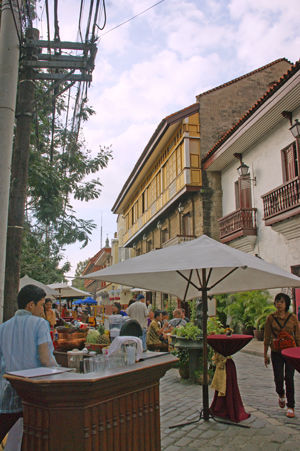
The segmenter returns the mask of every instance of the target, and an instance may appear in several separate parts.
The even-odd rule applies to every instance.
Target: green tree
[[[86,259],[86,260],[78,262],[75,272],[75,277],[72,282],[72,286],[73,286],[79,289],[83,290],[85,289],[84,284],[84,280],[79,277],[82,275],[83,271],[87,265],[89,261],[89,259]]]
[[[101,183],[97,173],[106,167],[112,156],[111,148],[100,147],[95,155],[87,148],[84,138],[80,135],[81,126],[94,112],[85,99],[80,101],[73,118],[69,119],[68,97],[65,93],[54,100],[55,96],[49,82],[36,82],[35,95],[35,109],[30,138],[29,159],[29,164],[20,169],[18,152],[22,150],[20,144],[14,148],[11,184],[10,211],[19,215],[11,217],[7,246],[6,276],[5,285],[5,304],[4,315],[5,319],[11,317],[15,309],[19,275],[27,274],[40,280],[46,278],[48,282],[63,279],[63,273],[69,269],[69,264],[59,266],[63,256],[64,246],[78,241],[84,246],[88,243],[89,237],[96,224],[91,220],[86,220],[77,216],[72,206],[72,199],[86,201],[99,198],[101,191]],[[20,170],[24,171],[20,188],[14,189],[19,178]],[[26,222],[26,237],[23,241],[22,231]],[[21,136],[20,130],[17,126],[16,136]],[[25,212],[21,210],[25,203]]]
[[[66,262],[60,267],[62,256],[57,248],[50,243],[43,240],[40,235],[31,232],[28,224],[26,224],[24,229],[22,246],[21,267],[21,272],[20,277],[22,277],[26,274],[35,279],[46,284],[65,281],[64,273],[70,270],[70,263]]]

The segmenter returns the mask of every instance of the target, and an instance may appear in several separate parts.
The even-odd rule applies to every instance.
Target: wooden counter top
[[[171,354],[164,354],[157,357],[138,362],[134,365],[125,368],[106,370],[100,373],[83,374],[67,372],[49,376],[30,378],[17,377],[12,375],[5,375],[22,398],[24,409],[24,430],[23,451],[68,451],[74,449],[85,451],[160,451],[159,379],[179,360]]]

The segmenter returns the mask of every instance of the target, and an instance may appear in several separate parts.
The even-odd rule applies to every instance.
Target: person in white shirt
[[[146,339],[147,324],[148,310],[145,304],[145,299],[144,295],[140,294],[139,296],[138,294],[136,301],[128,307],[126,311],[129,316],[131,319],[135,319],[140,325],[143,331],[142,339],[143,345],[143,350],[145,351],[147,350]]]

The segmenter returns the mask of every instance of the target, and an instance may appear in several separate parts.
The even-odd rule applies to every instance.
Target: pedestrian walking
[[[287,404],[287,409],[286,416],[293,419],[295,415],[294,410],[295,405],[294,386],[294,369],[284,358],[280,351],[288,347],[300,346],[300,332],[297,318],[295,314],[289,312],[289,309],[291,301],[289,296],[284,293],[279,293],[275,296],[274,303],[276,309],[276,313],[268,315],[265,326],[264,349],[264,359],[266,368],[270,361],[268,354],[268,348],[271,347],[271,357],[276,391],[278,395],[278,403],[280,408],[284,408]],[[284,388],[284,380],[285,382],[285,391]]]

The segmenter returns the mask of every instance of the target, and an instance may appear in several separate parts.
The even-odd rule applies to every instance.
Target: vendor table
[[[226,362],[226,396],[219,396],[216,390],[210,409],[213,415],[218,417],[230,419],[232,421],[237,423],[248,418],[251,415],[246,413],[241,398],[237,381],[236,367],[233,360],[230,357]],[[208,344],[213,347],[214,350],[223,356],[228,357],[234,354],[244,347],[253,337],[249,335],[239,335],[235,334],[230,336],[222,335],[211,335],[207,337]]]
[[[6,374],[5,376],[11,383],[22,398],[24,419],[23,451],[68,451],[72,450],[89,451],[160,451],[160,419],[159,396],[159,380],[173,365],[178,359],[170,354],[166,354],[139,362],[128,368],[106,370],[102,373],[81,374],[68,372],[50,376],[31,378],[24,378]]]
[[[300,347],[292,347],[294,348],[290,348],[282,350],[281,353],[291,366],[292,365],[299,373],[300,371]]]

